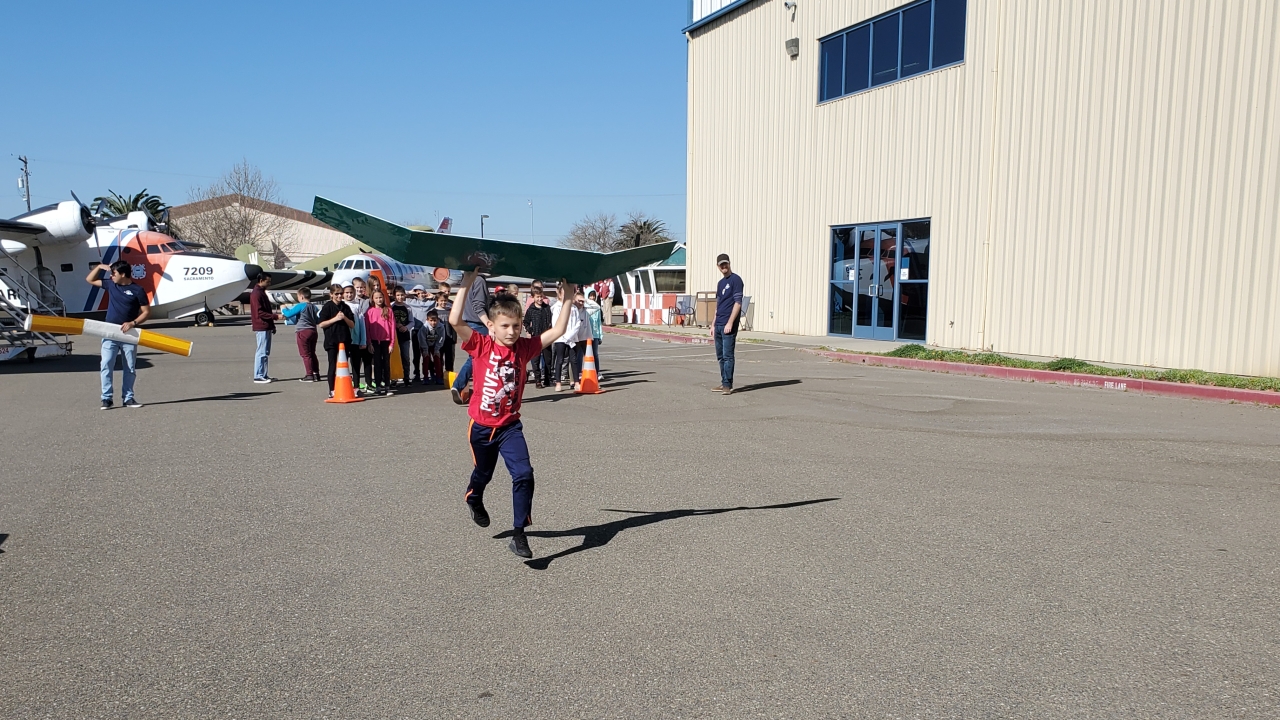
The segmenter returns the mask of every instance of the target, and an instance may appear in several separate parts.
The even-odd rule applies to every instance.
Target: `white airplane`
[[[106,292],[83,281],[91,266],[123,260],[131,265],[133,279],[149,294],[152,318],[180,319],[193,316],[198,324],[214,322],[214,311],[240,296],[253,280],[265,272],[273,277],[273,289],[327,286],[331,273],[268,270],[225,256],[194,250],[156,229],[158,223],[140,210],[121,217],[99,219],[77,199],[40,208],[9,220],[0,220],[0,292],[7,303],[29,312],[47,312],[100,319],[107,307]]]
[[[391,283],[408,289],[420,283],[429,290],[434,290],[440,282],[450,282],[455,288],[463,275],[460,271],[401,263],[385,255],[374,253],[358,253],[339,262],[334,268],[332,282],[346,286],[358,277],[367,282],[371,275],[378,275],[384,283]]]

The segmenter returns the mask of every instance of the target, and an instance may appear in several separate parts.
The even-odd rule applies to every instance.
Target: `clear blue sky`
[[[529,240],[531,198],[537,242],[551,244],[588,213],[643,211],[663,219],[678,238],[684,239],[686,132],[686,0],[295,2],[218,2],[0,2],[0,27],[6,28],[5,59],[0,66],[5,109],[0,114],[0,218],[24,212],[16,182],[21,154],[32,162],[33,206],[69,198],[72,189],[84,200],[114,190],[123,194],[147,188],[172,204],[186,203],[190,189],[218,176],[244,157],[278,182],[286,204],[308,211],[317,193],[397,222],[436,222],[437,213],[454,217],[456,233],[478,234],[480,213],[488,214],[486,236]]]

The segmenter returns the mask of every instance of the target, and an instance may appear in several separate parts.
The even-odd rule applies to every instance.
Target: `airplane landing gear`
[[[195,325],[200,326],[213,326],[215,314],[207,309],[196,314],[194,318]]]

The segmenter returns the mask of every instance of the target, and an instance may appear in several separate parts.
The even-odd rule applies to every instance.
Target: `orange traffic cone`
[[[334,393],[333,397],[326,399],[326,403],[344,403],[361,402],[365,399],[356,396],[352,382],[347,355],[344,344],[340,344],[335,377]]]
[[[593,348],[595,341],[588,341],[586,355],[584,359],[582,373],[577,394],[601,394],[605,392],[599,385],[598,376]]]

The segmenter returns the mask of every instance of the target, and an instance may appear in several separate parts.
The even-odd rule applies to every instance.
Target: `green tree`
[[[646,245],[672,241],[663,221],[648,216],[643,213],[630,213],[628,221],[617,230],[619,246],[617,249],[622,249],[638,247]]]
[[[117,216],[140,210],[145,210],[154,218],[159,218],[162,212],[170,207],[159,195],[149,194],[146,188],[131,197],[122,196],[109,189],[109,196],[99,196],[94,199],[95,204],[100,201],[104,203],[106,213],[110,216]]]

